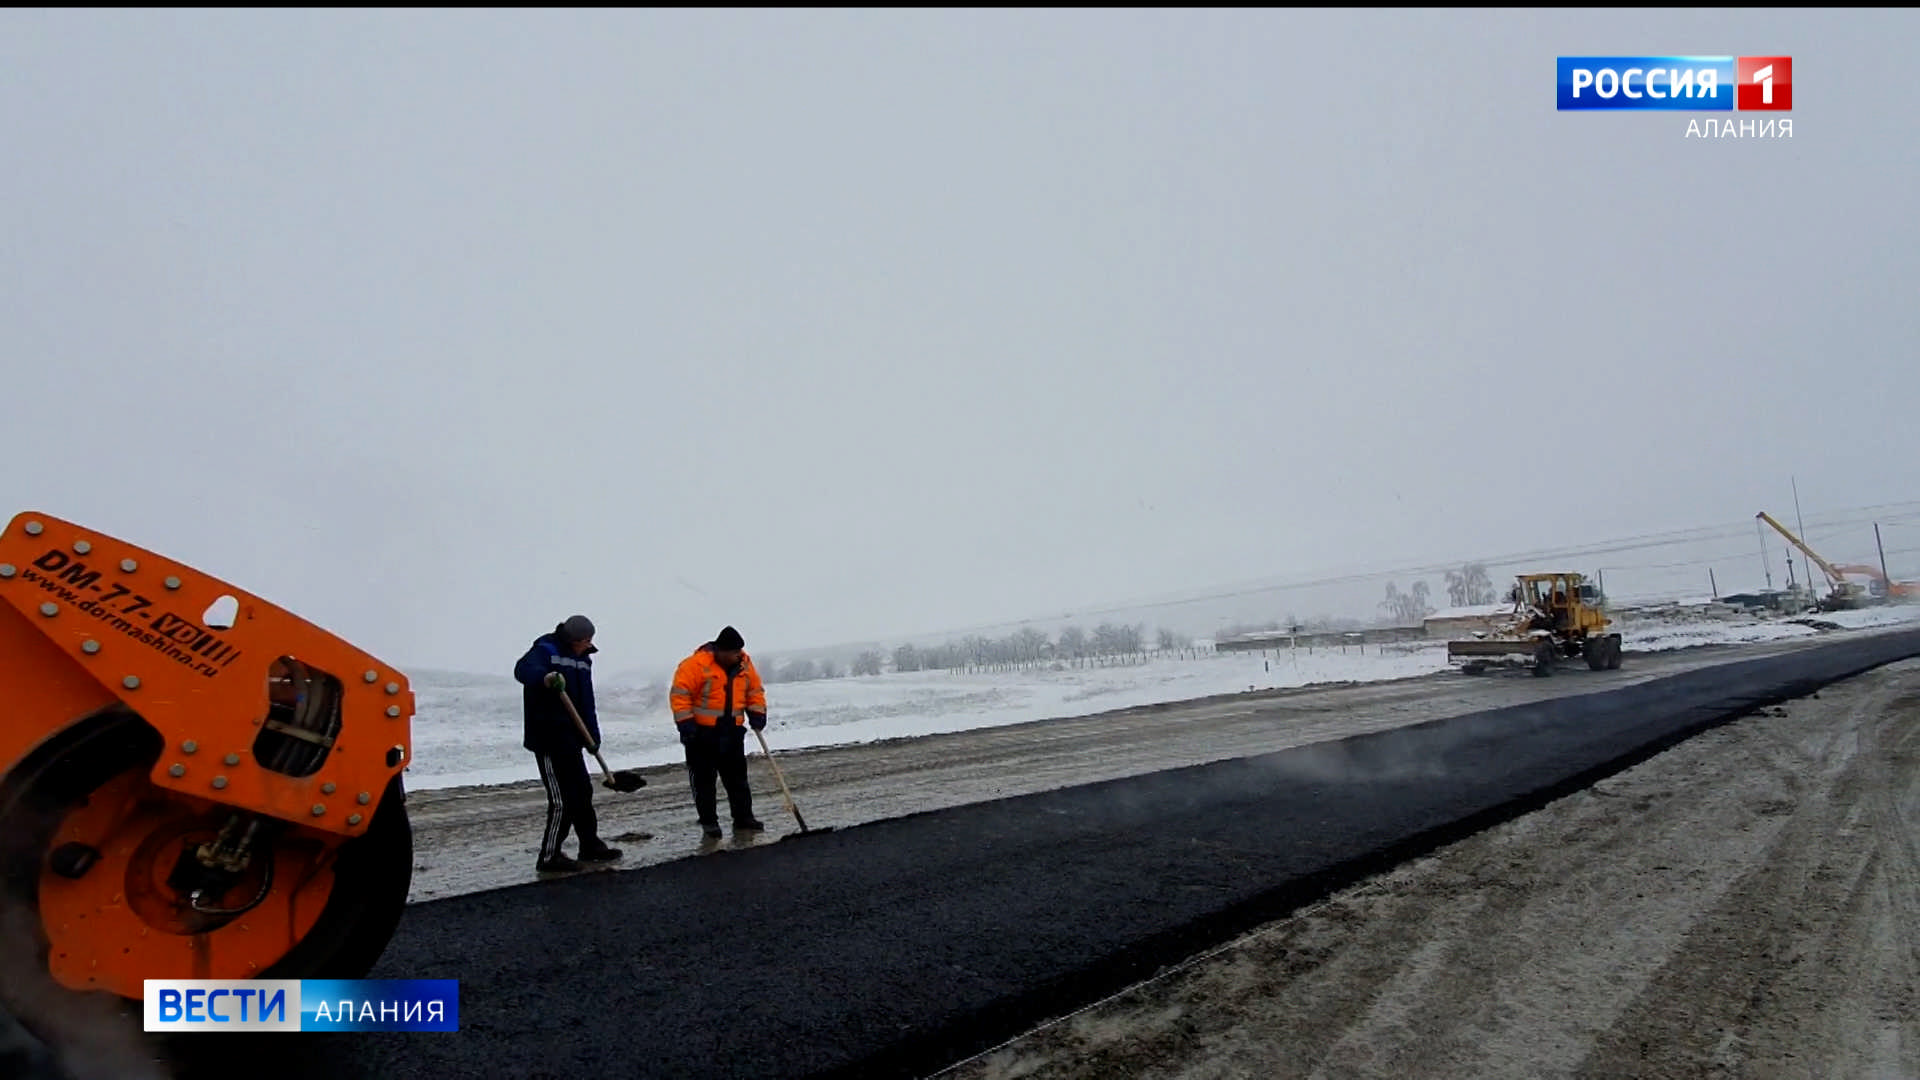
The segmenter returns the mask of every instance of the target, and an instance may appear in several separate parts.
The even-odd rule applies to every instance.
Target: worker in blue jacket
[[[524,727],[523,747],[534,754],[550,804],[536,866],[539,873],[562,873],[584,869],[583,864],[605,864],[619,859],[622,852],[605,844],[598,835],[591,780],[582,752],[597,752],[600,742],[591,675],[594,626],[584,615],[573,615],[534,641],[515,666],[514,676],[523,686]],[[571,830],[579,835],[579,860],[566,857],[561,847]],[[572,702],[589,733],[586,741],[562,701],[563,695]]]

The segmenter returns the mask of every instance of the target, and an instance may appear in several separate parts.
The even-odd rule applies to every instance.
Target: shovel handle
[[[593,741],[591,734],[567,693],[563,689],[555,691],[575,725],[584,742],[590,746]],[[591,751],[600,766],[607,785],[613,786],[613,775],[597,748]]]
[[[772,756],[762,733],[756,729],[754,733],[760,745],[764,755],[768,761],[781,788],[786,807],[800,825],[803,833],[806,829],[805,823],[792,799],[783,775],[777,763]]]

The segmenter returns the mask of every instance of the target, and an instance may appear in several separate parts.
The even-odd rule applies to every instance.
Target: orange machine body
[[[8,698],[0,732],[0,778],[57,753],[60,733],[106,713],[132,713],[153,730],[157,756],[103,784],[59,821],[52,841],[97,853],[85,874],[41,873],[37,899],[51,975],[71,989],[104,989],[138,999],[144,978],[243,978],[261,973],[299,944],[329,899],[332,857],[344,844],[367,833],[386,798],[400,799],[398,778],[411,759],[412,689],[395,668],[249,592],[121,540],[42,513],[17,514],[0,534],[0,683]],[[266,878],[256,869],[233,886],[234,897],[259,888],[266,897],[235,919],[202,918],[169,889],[169,864],[182,848],[209,841],[236,811],[280,821]]]

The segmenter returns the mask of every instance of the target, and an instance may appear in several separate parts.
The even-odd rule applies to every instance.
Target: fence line
[[[1139,666],[1159,660],[1205,660],[1222,655],[1212,648],[1195,646],[1176,649],[1143,651],[1131,653],[1075,657],[1052,657],[1013,661],[959,665],[940,669],[922,669],[943,671],[950,676],[1018,673],[1039,670],[1085,670],[1101,668]]]

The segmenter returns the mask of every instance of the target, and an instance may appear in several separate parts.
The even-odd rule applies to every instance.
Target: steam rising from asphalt
[[[1118,828],[1149,820],[1200,798],[1245,798],[1257,804],[1279,783],[1335,788],[1347,785],[1425,785],[1450,778],[1459,771],[1453,759],[1475,736],[1450,729],[1434,729],[1413,737],[1403,728],[1392,738],[1360,736],[1308,743],[1247,758],[1231,758],[1048,793],[1064,798],[1060,805],[1048,807],[1043,813],[1080,817],[1091,813],[1109,816]]]
[[[1329,783],[1361,781],[1370,782],[1443,778],[1452,771],[1443,759],[1440,747],[1426,740],[1343,739],[1306,745],[1288,750],[1261,764],[1271,773],[1290,779]]]
[[[113,994],[76,994],[55,982],[38,957],[38,918],[32,911],[0,891],[0,1075],[28,1080],[170,1080],[171,1072],[161,1064],[156,1049],[148,1044],[137,1005],[131,1007]]]

